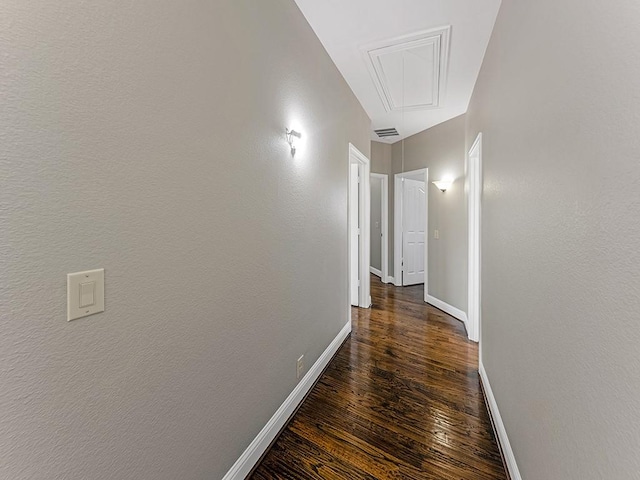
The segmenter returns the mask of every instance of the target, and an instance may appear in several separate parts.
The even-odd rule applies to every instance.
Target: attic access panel
[[[442,105],[444,98],[449,51],[451,26],[412,34],[365,47],[362,51],[371,76],[386,111],[417,110],[437,108]]]

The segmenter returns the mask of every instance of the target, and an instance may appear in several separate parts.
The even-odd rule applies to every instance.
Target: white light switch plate
[[[67,320],[70,321],[104,311],[104,269],[98,269],[87,271],[67,274]]]

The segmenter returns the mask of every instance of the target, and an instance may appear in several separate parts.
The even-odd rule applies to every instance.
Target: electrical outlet
[[[299,379],[303,376],[304,368],[304,354],[297,359],[296,366],[296,378]]]
[[[440,230],[436,229],[434,231],[434,237],[435,239],[439,239],[439,231]]]

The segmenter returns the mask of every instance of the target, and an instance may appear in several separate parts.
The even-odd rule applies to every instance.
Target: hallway
[[[372,275],[371,288],[373,307],[367,310],[354,308],[352,312],[353,331],[298,411],[253,473],[252,479],[375,479],[396,478],[419,479],[507,479],[484,402],[477,372],[477,345],[467,339],[461,322],[422,301],[422,285],[400,288],[382,283]]]

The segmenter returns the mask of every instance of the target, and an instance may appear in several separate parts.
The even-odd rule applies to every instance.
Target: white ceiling
[[[371,139],[392,143],[462,114],[466,112],[500,5],[501,0],[295,0],[336,65],[372,120]],[[381,140],[372,130],[395,127],[401,135]]]

